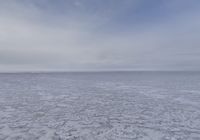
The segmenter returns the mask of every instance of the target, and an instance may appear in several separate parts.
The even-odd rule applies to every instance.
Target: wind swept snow
[[[0,74],[0,140],[200,140],[200,73],[175,73],[171,72],[167,73],[161,72],[154,73],[150,72],[127,72],[121,73],[113,72],[103,73],[34,73],[30,74],[26,73],[12,74]]]

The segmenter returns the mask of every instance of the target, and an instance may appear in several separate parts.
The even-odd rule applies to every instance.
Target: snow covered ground
[[[0,74],[0,140],[200,140],[200,73],[194,72],[127,72],[111,72],[91,73],[36,73]]]

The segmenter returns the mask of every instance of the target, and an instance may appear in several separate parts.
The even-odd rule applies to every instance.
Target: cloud
[[[156,0],[152,3],[155,7],[164,6],[163,11],[157,7],[157,12],[164,12],[164,17],[153,12],[148,15],[148,8],[144,1],[132,1],[127,0],[126,2],[118,1],[115,3],[111,0],[106,2],[82,1],[60,1],[54,5],[48,1],[6,1],[1,2],[0,11],[0,71],[11,71],[20,70],[24,71],[35,70],[90,70],[113,69],[152,70],[195,70],[199,69],[198,65],[200,61],[200,52],[198,35],[200,34],[199,26],[200,22],[198,6],[195,9],[195,2],[192,3],[193,9],[185,8],[187,3],[183,3],[171,1],[159,4],[158,5]],[[175,14],[176,8],[179,9],[177,14]],[[148,19],[149,15],[152,19]]]

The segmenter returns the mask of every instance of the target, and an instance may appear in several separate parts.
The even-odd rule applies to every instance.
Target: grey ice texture
[[[87,72],[83,73],[36,73],[0,74],[0,140],[200,140],[200,73],[196,72],[106,72],[92,73]]]

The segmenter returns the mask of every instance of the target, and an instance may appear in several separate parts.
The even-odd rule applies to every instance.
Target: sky
[[[200,0],[0,0],[0,71],[6,72],[9,71],[76,71],[95,70],[99,71],[104,70],[195,70],[200,70]]]

